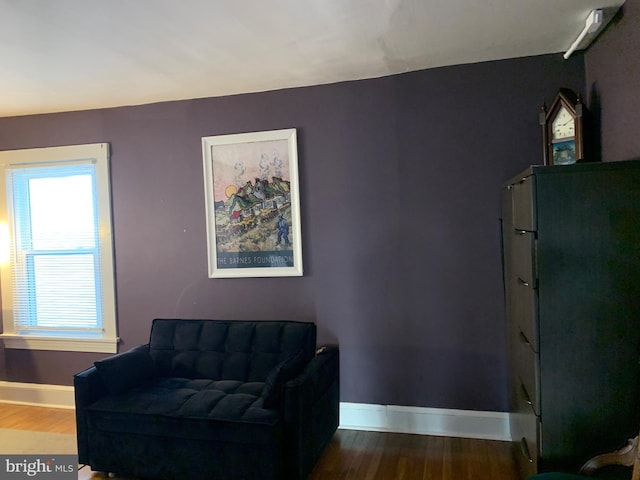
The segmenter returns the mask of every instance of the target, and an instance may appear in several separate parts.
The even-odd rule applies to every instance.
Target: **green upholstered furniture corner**
[[[580,474],[578,475],[568,473],[552,472],[541,473],[530,477],[526,480],[585,480],[590,477],[612,480],[640,480],[640,469],[639,465],[640,453],[638,449],[638,435],[634,438],[629,440],[627,444],[621,449],[595,456],[584,464],[580,470]]]

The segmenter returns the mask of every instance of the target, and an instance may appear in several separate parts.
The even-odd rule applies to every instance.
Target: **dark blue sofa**
[[[74,376],[79,463],[91,465],[92,470],[146,478],[185,480],[211,479],[300,480],[306,478],[337,428],[339,420],[339,351],[334,345],[316,350],[316,326],[312,323],[287,321],[243,321],[156,319],[152,325],[149,344],[104,359]]]

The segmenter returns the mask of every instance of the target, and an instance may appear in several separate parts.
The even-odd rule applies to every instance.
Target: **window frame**
[[[115,276],[113,248],[109,160],[109,145],[105,143],[4,151],[0,151],[0,173],[2,177],[0,184],[0,238],[0,271],[3,332],[0,336],[7,349],[20,349],[116,353],[118,344],[115,293]],[[102,296],[96,300],[102,308],[102,334],[91,334],[47,335],[42,333],[22,334],[17,330],[17,321],[13,314],[13,286],[11,257],[14,246],[15,232],[11,222],[14,210],[13,199],[7,196],[12,193],[9,183],[9,172],[13,169],[56,167],[74,163],[93,163],[95,167],[95,197],[100,243],[100,253]]]

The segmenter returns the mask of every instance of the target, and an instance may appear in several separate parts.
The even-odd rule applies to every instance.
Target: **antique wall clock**
[[[541,114],[541,119],[544,147],[545,165],[568,165],[585,160],[584,137],[583,106],[580,96],[568,89],[561,89],[548,110],[543,106]]]

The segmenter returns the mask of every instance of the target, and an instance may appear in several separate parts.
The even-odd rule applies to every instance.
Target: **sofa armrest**
[[[90,367],[74,375],[74,392],[76,408],[76,421],[79,463],[89,463],[89,458],[87,430],[86,408],[102,397],[118,392],[127,387],[144,380],[156,374],[155,368],[152,364],[141,362],[144,357],[145,352],[148,352],[148,345],[141,345],[119,354],[111,356],[96,362]]]
[[[85,370],[74,375],[74,385],[76,425],[79,461],[80,464],[89,464],[88,438],[88,432],[86,416],[86,408],[94,402],[108,393],[106,387],[100,378],[95,365]]]
[[[285,426],[285,437],[286,453],[288,461],[287,479],[305,479],[309,474],[339,425],[339,405],[340,383],[339,348],[335,346],[323,346],[299,375],[285,384],[284,391],[283,414]]]

